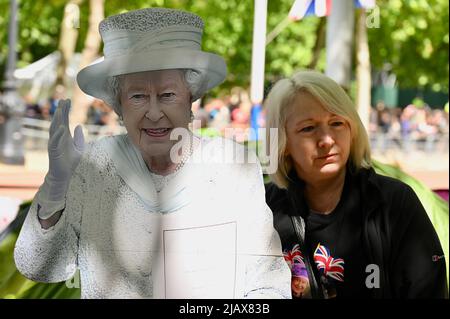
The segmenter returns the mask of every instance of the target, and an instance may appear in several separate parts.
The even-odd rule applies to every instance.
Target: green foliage
[[[22,67],[47,55],[57,49],[59,38],[60,25],[63,15],[65,0],[54,0],[46,1],[42,0],[28,1],[19,1],[18,20],[18,41],[17,50],[19,53],[17,66]],[[8,53],[8,30],[10,10],[10,0],[0,0],[0,61],[0,80],[2,82]]]
[[[253,1],[230,0],[226,1],[220,0],[201,1],[197,0],[140,0],[126,3],[116,0],[105,1],[105,16],[116,14],[135,9],[160,6],[181,9],[193,12],[201,16],[205,21],[203,49],[223,56],[227,62],[229,73],[227,79],[220,89],[211,92],[212,95],[219,94],[221,90],[228,92],[230,87],[235,86],[247,87],[250,81],[253,26]],[[41,58],[57,49],[60,25],[63,16],[66,0],[36,1],[20,1],[20,36],[18,49],[19,53],[19,67]],[[292,23],[271,43],[267,46],[266,65],[266,70],[269,80],[292,73],[296,69],[306,67],[312,58],[312,49],[315,39],[315,29],[318,23],[318,18],[312,17],[304,19],[301,23]],[[269,32],[280,22],[285,18],[292,4],[291,0],[269,1],[267,31]],[[80,7],[79,35],[76,48],[78,52],[82,51],[88,27],[89,7],[89,1],[85,0]],[[9,15],[0,16],[0,38],[3,43],[7,43],[7,28]],[[6,64],[7,46],[3,45],[0,48],[0,67]],[[9,13],[9,0],[0,0],[0,11]],[[321,64],[323,70],[324,60]]]
[[[29,280],[22,275],[15,267],[13,256],[14,245],[18,235],[17,233],[12,233],[0,243],[0,298],[7,299],[17,299],[21,298],[28,299],[58,299],[62,298],[67,299],[73,299],[80,298],[80,289],[68,289],[65,283],[66,282],[46,284],[48,283],[40,283]]]
[[[422,98],[418,97],[417,97],[413,99],[412,104],[416,106],[418,108],[423,108],[425,105],[425,103]]]
[[[184,6],[186,10],[194,12],[204,18],[205,24],[203,48],[204,50],[216,53],[224,57],[228,67],[229,72],[225,86],[238,85],[243,86],[248,85],[250,78],[251,53],[253,21],[253,1],[241,1],[237,0],[223,1],[214,0],[206,2],[204,1],[186,0]]]
[[[24,277],[16,268],[14,261],[13,254],[15,243],[19,234],[20,228],[20,227],[12,232],[0,242],[0,299],[17,299],[21,298],[28,299],[62,299],[75,299],[80,298],[80,289],[73,288],[69,289],[65,282],[55,283],[40,283],[32,281]],[[30,201],[24,203],[20,206],[18,216],[23,216],[29,208],[32,202]]]
[[[430,1],[426,0],[411,0],[407,1],[397,0],[378,0],[377,4],[380,8],[380,27],[368,29],[369,44],[372,64],[374,69],[381,69],[384,63],[392,63],[392,71],[396,74],[400,87],[424,87],[448,92],[449,66],[448,62],[449,52],[449,2],[445,0]]]
[[[373,69],[381,69],[385,63],[390,63],[401,87],[428,87],[432,89],[448,91],[449,66],[448,61],[449,46],[448,25],[448,0],[436,0],[432,2],[425,0],[378,0],[377,4],[380,9],[380,28],[369,28],[368,33]],[[211,95],[224,94],[233,86],[248,87],[250,82],[253,27],[253,0],[140,0],[126,2],[115,0],[106,0],[105,5],[105,16],[146,7],[166,7],[186,10],[199,14],[205,21],[203,49],[222,55],[227,62],[229,74],[225,83],[212,92]],[[19,4],[20,8],[19,25],[19,67],[41,58],[57,49],[61,22],[67,0],[42,0],[26,1],[22,0]],[[307,67],[311,63],[317,30],[320,19],[316,17],[307,17],[299,21],[290,23],[266,48],[266,80],[271,83],[282,76],[288,76],[296,70]],[[9,12],[9,0],[0,0],[0,78],[2,78],[7,55],[7,43]],[[267,33],[273,30],[287,15],[294,0],[268,0]],[[78,52],[82,50],[87,32],[89,13],[89,0],[84,0],[80,7],[79,37],[76,48]],[[316,69],[323,71],[325,67],[325,50],[322,50]]]
[[[254,18],[253,13],[253,1],[230,0],[226,1],[218,0],[202,1],[194,0],[178,1],[185,4],[181,8],[197,13],[205,19],[204,49],[222,55],[227,62],[229,74],[226,82],[219,88],[226,91],[233,86],[248,87],[250,82],[253,29]],[[267,81],[271,82],[282,76],[290,75],[296,70],[307,66],[312,61],[312,50],[315,40],[315,32],[319,19],[311,16],[300,23],[290,23],[266,48],[265,72]],[[275,1],[268,1],[267,28],[267,33],[273,30],[287,15],[292,4],[293,0],[279,0]]]

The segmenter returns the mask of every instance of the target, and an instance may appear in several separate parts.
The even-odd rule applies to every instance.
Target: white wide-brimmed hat
[[[206,83],[202,87],[202,92],[197,92],[194,100],[200,97],[208,90],[222,83],[225,78],[227,70],[225,61],[218,55],[202,51],[201,46],[203,27],[203,22],[200,17],[192,13],[178,10],[163,8],[148,8],[111,16],[102,21],[99,26],[100,34],[104,43],[104,57],[81,70],[77,76],[78,86],[87,94],[99,98],[107,102],[111,99],[111,90],[108,83],[108,77],[138,72],[173,69],[191,69],[196,70],[205,76]]]

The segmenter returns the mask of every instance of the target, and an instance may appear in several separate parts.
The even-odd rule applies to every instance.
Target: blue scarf
[[[113,138],[108,138],[104,140],[103,146],[114,164],[118,174],[129,187],[138,195],[145,205],[148,210],[153,212],[168,213],[176,211],[187,205],[190,201],[186,191],[187,183],[182,182],[187,172],[186,164],[178,174],[175,183],[173,178],[158,194],[157,192],[152,177],[140,152],[130,140],[127,135],[119,135]]]

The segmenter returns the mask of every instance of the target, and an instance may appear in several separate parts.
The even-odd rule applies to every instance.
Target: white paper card
[[[177,298],[222,298],[226,299],[235,298],[237,263],[237,222],[179,229],[163,230],[164,272],[164,279],[165,297],[170,299]]]

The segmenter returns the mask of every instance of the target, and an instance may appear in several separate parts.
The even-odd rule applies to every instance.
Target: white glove
[[[80,161],[84,148],[84,138],[80,124],[75,129],[74,134],[74,138],[72,138],[69,127],[69,114],[71,103],[69,99],[59,101],[59,103],[50,127],[48,148],[49,162],[49,169],[43,184],[40,189],[38,201],[40,208],[38,212],[39,219],[47,219],[65,207],[65,199],[71,176]]]

